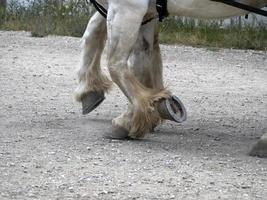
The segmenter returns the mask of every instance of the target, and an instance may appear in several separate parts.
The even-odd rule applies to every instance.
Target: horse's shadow
[[[127,141],[123,140],[119,142],[123,143],[126,142],[127,144],[131,143],[131,147],[145,152],[147,148],[159,151],[165,150],[175,152],[193,152],[197,154],[199,153],[207,155],[220,153],[225,154],[247,154],[248,151],[264,132],[266,128],[259,126],[254,126],[253,131],[250,128],[252,124],[236,119],[235,123],[245,123],[245,124],[241,131],[240,127],[225,127],[219,123],[215,123],[211,118],[201,123],[196,123],[193,121],[189,121],[182,125],[177,125],[173,123],[166,123],[155,130],[155,132],[148,134],[144,139]],[[112,116],[105,118],[98,116],[85,117],[68,119],[65,122],[61,121],[61,123],[69,123],[68,120],[72,121],[71,124],[75,124],[79,129],[76,134],[81,137],[76,137],[76,139],[87,137],[89,142],[94,137],[94,141],[99,140],[103,140],[103,135],[109,131],[111,131],[111,126]],[[267,120],[266,123],[262,121],[262,124],[267,124]],[[103,142],[110,142],[108,139]],[[251,134],[252,131],[256,134]]]
[[[257,142],[260,137],[266,130],[266,128],[258,126],[252,130],[249,126],[243,127],[242,129],[233,127],[226,128],[219,124],[214,123],[214,121],[210,120],[197,125],[197,128],[194,128],[194,125],[190,126],[188,122],[185,126],[175,126],[175,124],[171,124],[171,127],[164,125],[161,127],[154,133],[143,141],[148,144],[150,148],[160,148],[171,151],[184,152],[193,152],[197,155],[199,154],[212,155],[221,154],[227,155],[240,154],[247,155],[253,145]]]

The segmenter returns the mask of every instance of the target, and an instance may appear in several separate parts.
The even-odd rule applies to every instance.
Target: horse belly
[[[223,4],[224,3],[213,2],[209,0],[168,0],[168,10],[171,15],[182,16],[193,17],[198,18],[215,19],[224,18],[241,15],[245,14],[248,12],[237,8],[235,8],[231,6]],[[267,0],[239,0],[238,2],[247,4],[258,7],[262,7],[262,6],[267,4]]]

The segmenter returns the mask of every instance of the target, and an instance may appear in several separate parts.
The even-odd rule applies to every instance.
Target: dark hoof
[[[119,140],[132,139],[129,136],[129,131],[122,127],[116,125],[112,125],[112,129],[111,133],[106,133],[104,136],[104,138],[111,139]]]
[[[104,92],[100,92],[93,91],[89,92],[86,96],[82,98],[82,111],[83,115],[89,114],[91,112],[96,108],[103,102],[105,98],[104,96]]]
[[[170,120],[178,123],[182,123],[182,122],[186,121],[187,117],[187,113],[185,108],[183,104],[179,98],[175,96],[173,96],[169,99],[166,99],[159,104],[159,112],[162,119]]]
[[[254,146],[249,154],[251,156],[255,156],[265,158],[267,158],[267,133],[264,135],[263,135],[259,142]]]

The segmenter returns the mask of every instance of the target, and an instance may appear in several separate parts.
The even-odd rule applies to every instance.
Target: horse
[[[180,123],[186,120],[186,110],[180,99],[166,89],[163,83],[163,67],[159,43],[159,23],[156,17],[158,14],[157,9],[156,0],[98,0],[99,4],[103,5],[107,10],[107,19],[97,12],[90,19],[83,37],[83,46],[81,63],[78,73],[79,84],[75,92],[75,99],[82,104],[83,114],[88,114],[102,103],[105,98],[105,94],[110,90],[113,82],[117,85],[130,102],[127,110],[119,116],[112,120],[112,131],[105,136],[114,139],[124,139],[128,138],[135,139],[143,138],[148,133],[165,120],[171,120]],[[220,19],[247,14],[249,12],[221,3],[208,0],[167,0],[166,10],[170,16],[182,16],[206,19]],[[103,73],[100,67],[100,61],[103,50],[107,42],[107,60],[109,72],[112,81]],[[261,8],[267,5],[267,0],[242,0],[238,1],[256,8]]]

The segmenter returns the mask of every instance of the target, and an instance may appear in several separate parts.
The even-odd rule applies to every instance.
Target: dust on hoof
[[[122,127],[116,125],[112,125],[112,129],[111,133],[106,133],[104,136],[104,138],[109,139],[121,140],[132,139],[129,136],[129,131]]]
[[[255,156],[265,158],[267,158],[267,133],[265,133],[260,140],[252,149],[249,154],[251,156]]]
[[[186,121],[187,117],[187,113],[185,108],[182,102],[178,97],[174,96],[173,95],[170,99],[166,99],[159,104],[159,110],[160,116],[164,119],[173,121],[179,123]]]
[[[88,114],[94,110],[96,108],[103,102],[105,98],[104,96],[104,92],[90,91],[87,95],[82,98],[82,114],[84,115]]]

